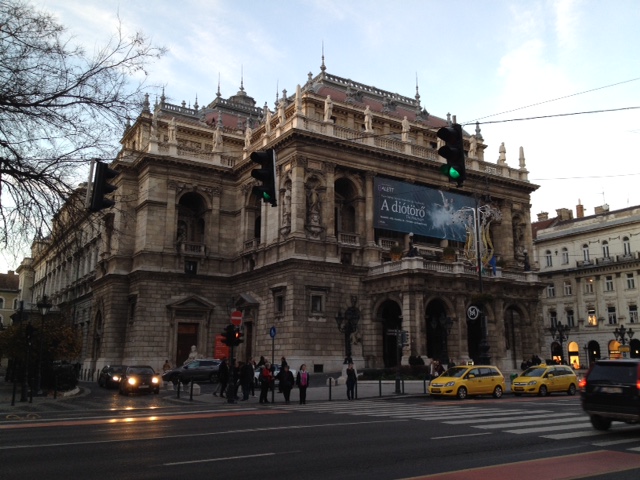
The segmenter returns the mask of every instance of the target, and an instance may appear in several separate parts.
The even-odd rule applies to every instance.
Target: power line
[[[640,109],[640,106],[632,106],[630,107],[623,107],[611,109],[607,109],[587,111],[556,114],[545,115],[539,116],[518,118],[512,119],[501,120],[482,122],[478,122],[481,125],[503,123],[521,121],[533,120],[550,118],[559,117],[581,115],[588,114],[603,113],[619,111],[631,110],[636,109]],[[470,123],[463,123],[462,126],[471,125],[477,122],[469,122]]]

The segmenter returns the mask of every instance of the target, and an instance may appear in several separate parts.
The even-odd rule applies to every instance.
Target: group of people
[[[522,363],[521,364],[521,369],[524,370],[532,366],[539,365],[542,363],[541,359],[536,354],[532,355],[530,359],[524,359]]]

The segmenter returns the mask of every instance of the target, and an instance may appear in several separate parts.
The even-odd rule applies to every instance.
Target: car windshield
[[[463,376],[467,371],[468,369],[465,367],[454,367],[449,369],[442,374],[442,376],[459,378]]]
[[[547,368],[531,367],[523,372],[521,375],[523,377],[542,377]]]
[[[154,371],[150,368],[146,367],[133,367],[128,370],[129,375],[133,374],[144,375],[153,375]]]

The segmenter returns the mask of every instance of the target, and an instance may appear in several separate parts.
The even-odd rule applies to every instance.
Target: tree
[[[64,27],[56,22],[52,15],[19,0],[0,0],[0,242],[10,250],[26,245],[37,234],[48,235],[50,220],[72,193],[78,182],[86,181],[87,166],[91,158],[113,159],[119,146],[118,142],[133,113],[140,111],[146,86],[146,67],[165,53],[165,48],[153,46],[142,33],[126,37],[120,27],[106,46],[88,55],[82,47],[73,44]]]

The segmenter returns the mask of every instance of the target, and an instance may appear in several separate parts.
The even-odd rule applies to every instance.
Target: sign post
[[[242,325],[243,319],[243,314],[241,311],[237,310],[231,313],[231,324],[235,326],[235,327],[239,327]]]

